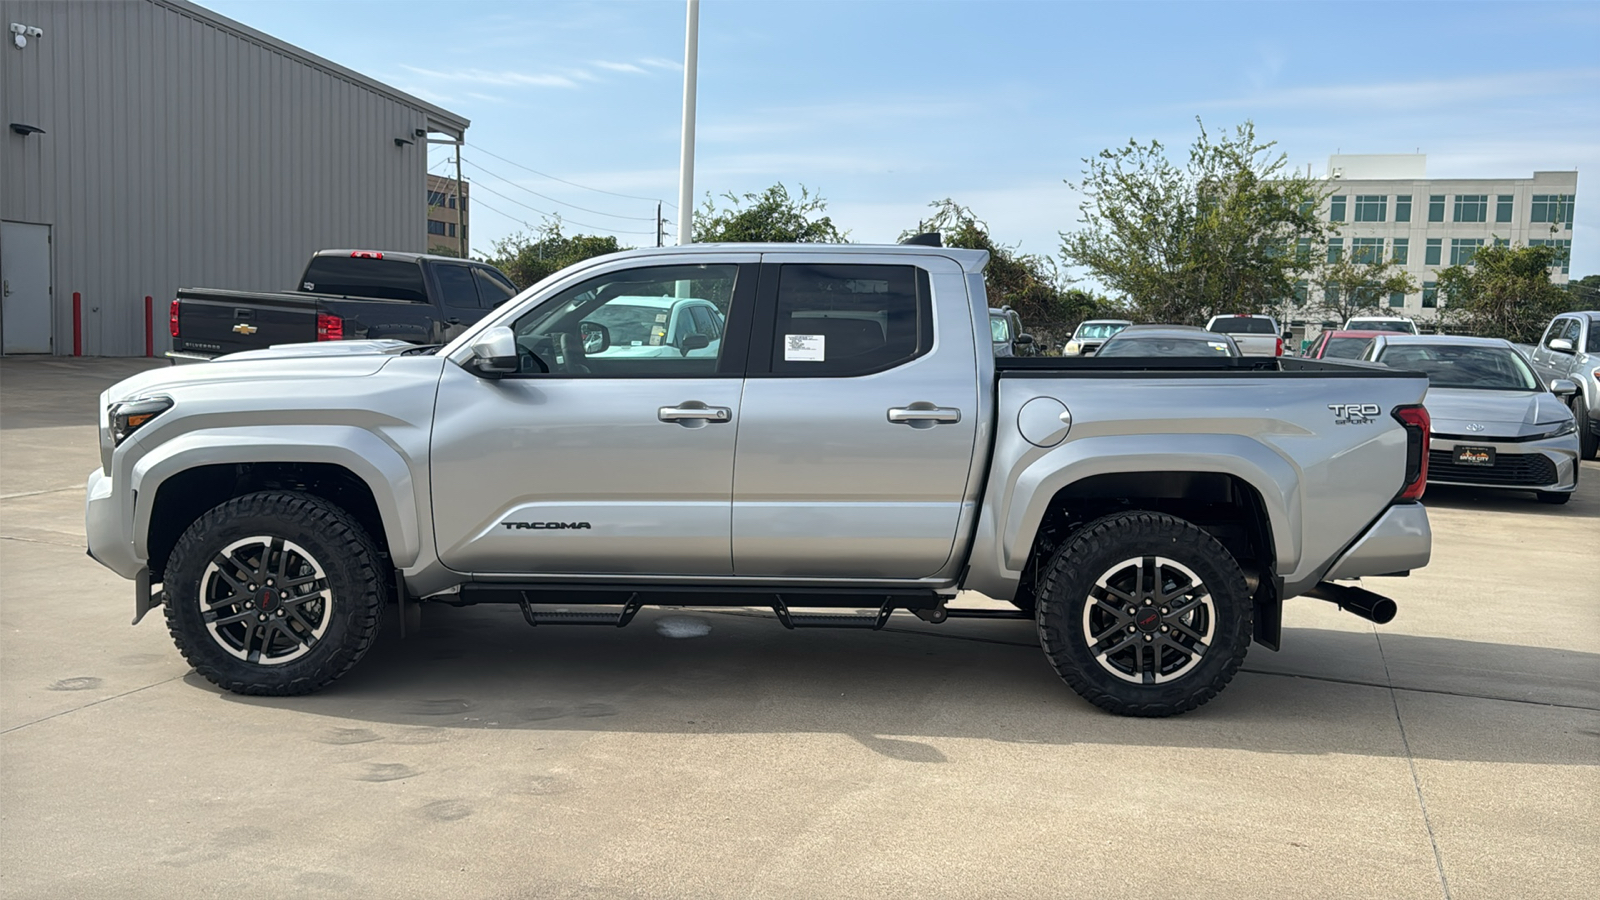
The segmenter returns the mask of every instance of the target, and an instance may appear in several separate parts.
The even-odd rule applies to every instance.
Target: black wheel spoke
[[[284,539],[276,537],[271,540],[270,549],[263,555],[263,576],[269,573],[269,564],[271,566],[270,572],[278,583],[281,583],[285,575],[285,569],[289,555],[284,549]],[[275,560],[275,565],[271,563]]]
[[[1174,619],[1169,623],[1174,633],[1182,635],[1199,644],[1203,645],[1205,638],[1202,634],[1196,631],[1181,621]]]
[[[1174,640],[1170,637],[1163,637],[1162,641],[1165,645],[1173,648],[1182,654],[1186,659],[1197,658],[1203,655],[1208,648],[1206,644],[1197,640],[1192,647],[1184,645]]]
[[[214,608],[202,613],[203,620],[209,624],[219,627],[230,625],[249,620],[257,615],[252,609],[225,616],[218,609]]]
[[[282,600],[282,604],[285,609],[292,611],[303,606],[308,602],[326,599],[326,589],[322,588],[310,593],[299,595],[293,595]]]

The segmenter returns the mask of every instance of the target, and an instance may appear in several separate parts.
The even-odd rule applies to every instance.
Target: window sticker
[[[655,323],[664,323],[668,321],[668,313],[660,313],[655,316]]]
[[[785,361],[825,361],[825,335],[807,335],[785,334]]]
[[[661,346],[666,335],[666,328],[657,326],[652,328],[649,340],[650,346]]]

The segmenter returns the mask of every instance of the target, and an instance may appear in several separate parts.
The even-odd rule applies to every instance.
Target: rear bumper
[[[218,356],[191,352],[169,351],[163,355],[167,358],[172,360],[175,365],[187,364],[201,362],[208,362],[214,360]]]
[[[1573,433],[1559,437],[1535,441],[1499,442],[1492,439],[1467,441],[1454,438],[1433,438],[1430,443],[1429,484],[1464,486],[1486,488],[1567,492],[1575,490],[1578,476],[1579,436]],[[1489,447],[1496,452],[1496,465],[1477,470],[1449,462],[1458,446]]]
[[[1425,506],[1417,502],[1402,502],[1391,506],[1345,553],[1328,571],[1323,580],[1327,581],[1399,573],[1426,566],[1431,556],[1431,529]]]

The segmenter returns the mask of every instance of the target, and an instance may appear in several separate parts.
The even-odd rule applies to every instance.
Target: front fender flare
[[[133,530],[135,555],[141,559],[149,559],[148,538],[155,497],[161,484],[178,473],[201,466],[255,463],[316,463],[338,465],[355,474],[371,490],[384,528],[392,561],[398,568],[414,564],[421,551],[416,487],[409,466],[397,449],[372,432],[353,426],[328,425],[288,425],[265,430],[255,427],[205,429],[184,434],[162,444],[136,462],[130,476],[135,499]]]
[[[1020,571],[1027,565],[1036,534],[1055,495],[1069,485],[1097,475],[1149,472],[1214,472],[1236,476],[1251,486],[1262,496],[1275,549],[1277,572],[1291,571],[1299,564],[1302,549],[1299,471],[1286,458],[1260,442],[1241,435],[1143,434],[1091,437],[1069,442],[1044,453],[1022,468],[1009,488],[1002,537],[1002,550],[1007,570]],[[1015,498],[1026,498],[1025,502],[1013,502]]]

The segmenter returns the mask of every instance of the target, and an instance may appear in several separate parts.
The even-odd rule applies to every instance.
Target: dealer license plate
[[[1454,449],[1454,460],[1457,464],[1466,466],[1491,467],[1495,465],[1495,449],[1490,447],[1464,446],[1457,445]]]

